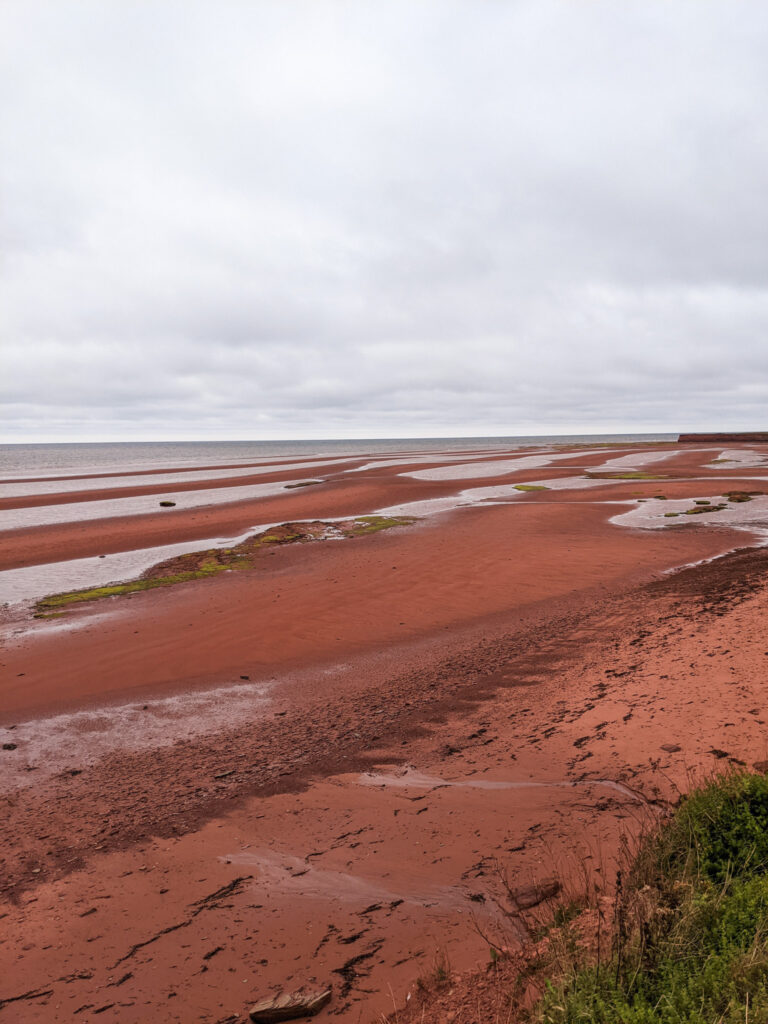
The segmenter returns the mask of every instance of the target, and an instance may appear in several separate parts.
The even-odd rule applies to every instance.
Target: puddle
[[[495,501],[507,501],[525,497],[527,492],[519,490],[517,484],[509,483],[465,489],[455,495],[401,504],[376,510],[373,514],[388,516],[428,516],[463,507],[471,507],[481,504],[491,504]],[[587,489],[621,484],[625,482],[618,480],[596,480],[580,476],[526,481],[524,486],[538,486],[553,491],[559,491],[571,489]]]
[[[645,529],[660,529],[694,525],[721,526],[739,529],[757,528],[757,532],[768,527],[768,495],[757,495],[750,502],[728,503],[722,494],[709,494],[690,498],[661,500],[650,498],[630,510],[611,517],[611,523],[620,526]],[[727,506],[720,511],[699,515],[686,515],[685,511],[697,507],[694,502],[708,500],[713,505],[723,503]]]
[[[0,511],[0,529],[5,530],[91,520],[105,518],[163,512],[171,519],[174,511],[272,496],[285,493],[286,482],[281,482],[175,492],[171,490],[160,494],[68,503]],[[160,509],[159,500],[171,500],[175,502],[176,509]],[[307,481],[312,478],[304,478],[300,480],[287,482],[292,484]]]
[[[489,460],[500,454],[498,450],[480,450],[472,452],[466,452],[462,454],[448,454],[436,453],[428,455],[420,455],[410,456],[406,454],[402,457],[371,461],[362,466],[346,471],[350,473],[358,473],[374,469],[381,469],[412,465],[460,462],[474,462],[479,459]],[[400,475],[413,475],[408,472]]]
[[[647,800],[638,792],[618,782],[611,780],[598,779],[577,781],[559,780],[543,782],[539,781],[495,780],[471,777],[457,780],[449,780],[429,775],[409,768],[404,774],[396,775],[381,773],[363,773],[358,780],[362,785],[401,788],[437,789],[442,788],[470,788],[491,791],[542,788],[581,788],[602,787],[610,789],[643,804],[647,804]]]
[[[603,454],[599,451],[583,451],[577,452],[540,454],[490,462],[470,462],[462,465],[438,467],[430,469],[413,471],[401,474],[415,479],[436,481],[458,479],[470,479],[494,476],[520,471],[544,468],[557,461],[581,458]]]
[[[680,449],[662,451],[636,452],[616,458],[609,459],[595,470],[600,472],[623,471],[628,471],[677,456],[681,455]],[[700,449],[686,449],[690,454],[717,450],[712,448],[702,448]]]
[[[136,752],[170,746],[178,741],[225,731],[261,715],[269,704],[268,684],[236,683],[164,698],[87,710],[27,721],[12,728],[0,727],[0,740],[17,744],[17,750],[3,751],[0,763],[0,791],[14,790],[35,784],[41,779],[66,770],[82,770],[115,751]]]
[[[500,913],[491,900],[482,906],[470,899],[469,890],[458,886],[430,886],[411,888],[391,888],[374,879],[367,879],[351,872],[320,868],[306,859],[265,849],[238,851],[218,859],[255,871],[253,886],[266,889],[269,894],[292,895],[303,899],[327,901],[339,905],[362,903],[366,905],[400,903],[439,911],[462,912],[478,916],[495,917]],[[407,865],[402,863],[403,870],[407,872]]]
[[[709,463],[707,468],[712,468],[723,470],[747,468],[768,468],[768,460],[765,455],[754,450],[742,449],[726,449],[720,453],[716,459]]]
[[[102,558],[97,556],[31,566],[0,572],[0,601],[13,604],[24,601],[35,601],[51,594],[118,583],[136,578],[147,569],[166,560],[184,554],[214,548],[232,547],[252,536],[254,532],[269,529],[274,523],[257,524],[239,537],[206,539],[134,550],[106,555]],[[45,625],[50,630],[55,619]]]
[[[351,462],[352,458],[296,463],[279,463],[259,467],[197,471],[182,471],[164,474],[111,476],[107,478],[78,478],[63,480],[46,480],[29,483],[0,483],[0,498],[21,497],[82,491],[126,488],[135,486],[168,485],[171,489],[177,483],[198,481],[204,484],[209,481],[247,476],[254,476],[296,470],[301,471]]]

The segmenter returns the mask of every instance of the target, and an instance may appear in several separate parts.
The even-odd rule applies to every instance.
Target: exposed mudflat
[[[730,490],[764,490],[749,456],[712,466],[719,449],[655,446],[650,451],[553,452],[559,458],[515,468],[526,453],[503,453],[497,476],[468,468],[454,456],[412,464],[358,458],[324,468],[322,485],[287,490],[280,496],[0,533],[3,567],[242,533],[259,525],[353,517],[411,502],[451,498],[482,475],[482,487],[570,481],[425,516],[412,524],[333,541],[277,545],[245,569],[70,607],[57,620],[33,620],[23,604],[7,608],[1,661],[0,801],[5,824],[0,866],[0,1021],[245,1021],[248,1005],[281,988],[332,984],[335,994],[319,1018],[369,1020],[404,1003],[444,950],[456,970],[469,970],[487,958],[489,934],[511,945],[520,937],[508,915],[502,876],[522,884],[553,875],[575,890],[585,867],[609,889],[621,837],[663,812],[695,775],[728,764],[768,759],[764,716],[768,550],[754,546],[761,530],[760,499],[730,506],[720,526],[717,513],[626,525],[614,520],[645,505],[709,499]],[[286,472],[286,483],[309,475],[303,465]],[[468,453],[465,465],[491,461]]]

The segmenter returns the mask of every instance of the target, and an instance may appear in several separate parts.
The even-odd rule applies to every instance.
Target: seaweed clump
[[[766,492],[758,491],[745,491],[733,490],[722,494],[728,501],[734,503],[743,503],[751,501],[753,497],[764,494]]]
[[[713,505],[709,503],[704,504],[696,501],[694,507],[685,511],[683,514],[688,515],[698,515],[721,511],[728,506],[725,504],[719,504]]]

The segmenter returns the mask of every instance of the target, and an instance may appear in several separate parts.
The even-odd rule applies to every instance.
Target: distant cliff
[[[768,443],[768,432],[760,432],[718,433],[684,433],[679,435],[679,442],[757,442]]]

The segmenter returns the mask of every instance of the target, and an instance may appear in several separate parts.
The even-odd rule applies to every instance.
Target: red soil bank
[[[730,443],[745,443],[768,442],[768,432],[742,432],[740,433],[690,433],[680,434],[679,439],[679,443],[701,442],[705,443],[712,442],[729,444]]]

